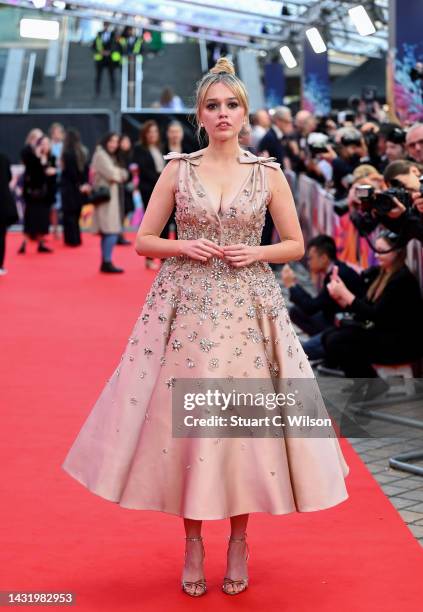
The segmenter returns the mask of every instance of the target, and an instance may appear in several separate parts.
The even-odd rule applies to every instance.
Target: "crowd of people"
[[[421,238],[423,199],[420,177],[423,171],[423,123],[405,127],[387,122],[380,109],[371,115],[359,111],[352,117],[346,112],[335,121],[334,117],[317,118],[303,109],[294,116],[289,107],[281,106],[270,111],[259,109],[239,134],[240,145],[257,155],[276,158],[283,170],[309,176],[333,194],[335,210],[345,226],[360,236],[353,216],[364,207],[361,188],[384,194],[391,188],[407,195],[409,204],[394,191],[382,218],[373,210],[374,229],[383,229],[376,241],[383,253],[376,254],[377,265],[365,266],[358,260],[352,261],[331,236],[317,236],[308,244],[307,257],[309,271],[314,279],[321,279],[322,287],[314,298],[299,285],[292,269],[285,265],[281,271],[281,280],[289,290],[292,303],[291,319],[310,337],[303,343],[310,360],[322,360],[352,375],[377,376],[371,363],[409,361],[421,356],[422,337],[419,311],[422,305],[418,281],[408,269],[405,260],[406,244],[395,241],[404,226],[413,227],[414,237]],[[164,155],[172,151],[189,153],[199,148],[194,135],[177,120],[171,118],[163,130],[155,120],[147,120],[141,127],[138,141],[134,142],[125,134],[109,133],[101,138],[92,156],[83,144],[77,130],[53,123],[48,136],[35,128],[29,133],[21,155],[25,170],[21,179],[22,196],[25,204],[23,222],[24,238],[18,253],[25,254],[28,240],[38,242],[38,252],[49,253],[53,251],[44,241],[51,225],[54,230],[61,220],[64,244],[75,248],[81,244],[80,216],[84,203],[93,203],[92,230],[101,236],[101,272],[124,272],[111,261],[115,244],[131,244],[124,235],[125,219],[136,210],[135,202],[141,201],[145,210],[155,185],[165,165]],[[3,274],[6,226],[17,221],[12,201],[3,195],[0,240],[0,269]],[[267,213],[261,244],[270,244],[275,237],[272,219]],[[2,192],[10,177],[6,158],[0,157]],[[176,229],[173,213],[160,236],[167,237]],[[397,308],[407,295],[408,316],[399,316]],[[353,340],[357,347],[344,358],[341,350]],[[146,268],[158,269],[160,260],[145,258]],[[367,355],[368,360],[355,360],[355,350]]]
[[[29,132],[20,156],[24,170],[17,184],[16,193],[23,200],[23,240],[17,253],[26,254],[28,243],[37,243],[37,251],[41,253],[52,253],[53,249],[45,241],[50,231],[57,233],[60,220],[63,229],[63,241],[66,246],[77,247],[82,244],[80,221],[84,205],[93,203],[91,230],[101,236],[101,271],[111,273],[124,272],[112,263],[113,246],[132,244],[124,235],[125,220],[136,212],[137,202],[145,209],[155,185],[165,165],[164,155],[169,152],[189,152],[193,150],[193,143],[178,120],[170,120],[162,139],[157,121],[149,120],[141,126],[138,142],[133,143],[128,135],[109,132],[101,138],[92,156],[82,142],[78,130],[53,123],[47,135],[36,127]],[[2,190],[5,195],[1,199],[0,219],[1,227],[0,271],[4,275],[5,240],[7,228],[20,220],[13,195],[8,187],[11,177],[8,159],[4,155],[0,158]],[[175,223],[173,214],[162,232],[162,237],[168,237]],[[147,257],[146,268],[158,269],[160,262]]]
[[[312,278],[320,288],[314,296],[300,285],[293,269],[288,265],[283,266],[279,277],[288,290],[291,303],[290,317],[308,338],[301,343],[308,357],[322,372],[343,374],[358,379],[376,379],[372,385],[366,386],[357,381],[353,391],[361,398],[372,398],[386,389],[386,383],[378,377],[376,365],[415,363],[423,356],[423,327],[421,319],[423,304],[419,282],[406,263],[408,241],[413,238],[423,241],[423,126],[419,123],[404,127],[386,121],[383,113],[346,115],[337,124],[331,116],[319,120],[307,111],[299,111],[294,118],[288,107],[278,107],[271,116],[264,110],[258,111],[253,118],[251,128],[243,137],[243,144],[263,155],[275,157],[284,169],[304,174],[317,182],[333,195],[334,207],[344,232],[354,232],[356,248],[365,233],[374,235],[375,265],[363,265],[356,253],[349,253],[347,247],[340,248],[332,236],[322,234],[311,239],[307,246],[307,266]]]

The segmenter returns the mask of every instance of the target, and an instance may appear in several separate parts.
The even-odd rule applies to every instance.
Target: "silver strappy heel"
[[[227,576],[225,576],[223,580],[222,588],[223,592],[229,595],[235,595],[240,593],[246,590],[248,586],[248,577],[239,579],[232,579]],[[233,538],[228,536],[230,542],[245,542],[247,551],[246,558],[247,562],[249,558],[249,549],[248,544],[246,540],[247,533],[244,533],[244,536],[241,538]],[[228,590],[228,587],[232,587],[232,588]],[[235,586],[237,590],[233,590]],[[239,585],[242,588],[238,588]]]
[[[191,596],[197,597],[205,594],[207,590],[206,581],[204,577],[196,581],[192,581],[182,580],[181,583],[182,590],[187,594]],[[203,549],[203,559],[205,556],[205,551],[202,536],[197,537],[186,537],[185,540],[196,541],[201,541]],[[188,589],[194,587],[194,591]],[[187,554],[187,551],[185,551],[185,558]]]

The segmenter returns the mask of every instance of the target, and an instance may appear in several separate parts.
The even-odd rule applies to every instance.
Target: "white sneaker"
[[[0,276],[2,275],[6,275],[8,272],[8,270],[4,268],[0,268]]]

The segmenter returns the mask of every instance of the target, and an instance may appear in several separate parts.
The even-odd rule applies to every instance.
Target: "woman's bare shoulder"
[[[162,187],[174,190],[176,186],[178,178],[179,172],[180,159],[173,159],[168,161],[160,175],[159,182]]]
[[[266,174],[266,178],[268,182],[269,186],[274,187],[280,186],[285,183],[286,179],[282,169],[278,163],[278,167],[276,169],[274,166],[264,165],[264,169]]]

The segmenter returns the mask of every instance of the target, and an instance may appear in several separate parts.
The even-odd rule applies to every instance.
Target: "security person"
[[[103,30],[98,33],[93,43],[94,59],[96,70],[95,92],[97,96],[100,94],[100,87],[103,69],[107,68],[109,75],[110,89],[112,97],[115,95],[116,87],[114,69],[121,64],[121,54],[120,47],[117,41],[115,33],[108,22],[105,22]]]
[[[143,41],[141,37],[136,34],[134,28],[130,26],[126,26],[123,31],[122,35],[119,39],[119,43],[121,50],[121,54],[128,57],[140,55]]]

